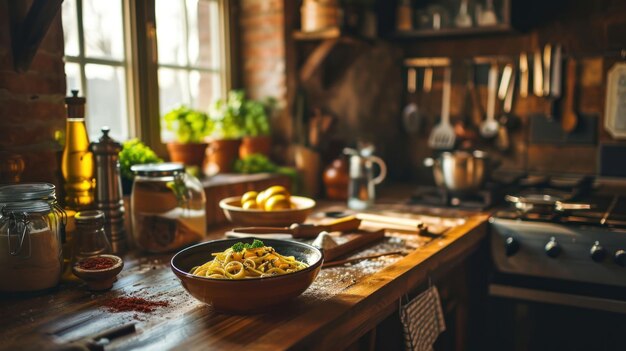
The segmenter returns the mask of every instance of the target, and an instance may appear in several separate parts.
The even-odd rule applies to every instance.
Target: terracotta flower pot
[[[271,149],[271,143],[272,141],[270,136],[257,136],[255,137],[244,137],[241,142],[239,149],[239,157],[243,158],[251,154],[261,154],[269,156]]]
[[[167,143],[167,148],[170,158],[171,162],[183,163],[184,165],[202,167],[205,155],[206,150],[208,145],[207,143],[190,143],[186,144],[174,143]]]
[[[206,175],[211,176],[220,173],[224,173],[231,172],[233,169],[234,162],[237,158],[239,153],[239,148],[241,143],[241,139],[218,139],[216,140],[211,140],[206,150],[206,161],[203,168]]]

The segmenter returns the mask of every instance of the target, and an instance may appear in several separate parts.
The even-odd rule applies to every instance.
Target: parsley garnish
[[[244,250],[245,249],[253,249],[263,247],[265,246],[263,242],[257,239],[255,239],[252,244],[245,243],[239,242],[237,243],[232,246],[232,250],[236,252],[240,252]]]

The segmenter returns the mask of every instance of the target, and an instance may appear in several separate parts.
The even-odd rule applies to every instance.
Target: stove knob
[[[601,246],[599,242],[597,240],[594,245],[592,247],[590,251],[590,255],[593,261],[598,262],[603,262],[607,255],[607,250]]]
[[[614,256],[614,262],[623,267],[626,267],[626,251],[621,249],[619,250],[617,250]]]
[[[507,237],[505,241],[505,250],[506,256],[512,256],[518,252],[520,245],[518,241],[515,238],[511,237]]]
[[[557,242],[555,238],[551,238],[551,239],[545,246],[545,251],[548,256],[552,258],[556,258],[561,252],[562,250],[560,246]]]

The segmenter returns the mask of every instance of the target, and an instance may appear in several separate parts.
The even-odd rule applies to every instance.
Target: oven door
[[[626,331],[626,292],[623,288],[619,288],[550,279],[540,279],[497,273],[493,272],[490,279],[487,317],[488,321],[488,333],[486,349],[493,350],[624,350]]]
[[[598,311],[602,311],[625,315],[626,320],[626,301],[619,299],[619,296],[614,296],[614,293],[610,294],[606,294],[607,291],[614,291],[609,287],[587,287],[584,292],[579,292],[575,289],[565,292],[560,289],[553,290],[548,288],[542,288],[531,285],[506,283],[504,284],[493,282],[489,285],[489,295],[495,297],[530,302],[593,310]],[[596,293],[589,294],[589,290],[593,290],[597,289]],[[626,292],[623,292],[622,298],[626,298]]]

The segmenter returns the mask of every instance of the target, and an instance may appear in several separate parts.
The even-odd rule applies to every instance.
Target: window
[[[129,125],[126,83],[126,56],[124,48],[123,34],[124,26],[122,1],[83,0],[64,1],[62,9],[65,45],[65,67],[68,90],[78,89],[87,99],[86,122],[89,133],[92,139],[99,134],[99,130],[102,126],[109,125],[113,136],[122,140],[127,139],[129,135]]]
[[[151,6],[139,7],[145,11],[155,11],[147,16],[129,16],[126,0],[103,1],[99,0],[64,0],[62,10],[65,45],[65,65],[68,92],[78,88],[87,99],[87,128],[92,139],[99,135],[99,129],[106,124],[111,128],[111,134],[120,141],[139,135],[133,129],[139,117],[131,107],[134,102],[129,92],[136,92],[150,82],[158,82],[158,100],[147,102],[155,105],[152,110],[159,111],[160,117],[171,109],[183,104],[206,111],[212,101],[223,96],[227,87],[227,45],[225,13],[227,0],[149,0]],[[132,43],[128,34],[129,24],[134,18],[155,18],[158,59],[155,79],[139,77],[147,82],[133,81],[130,71],[130,61],[137,57],[138,43]],[[164,141],[172,137],[162,129],[160,136]],[[146,24],[136,23],[137,27]]]
[[[218,0],[190,0],[184,1],[156,0],[155,10],[158,46],[159,111],[161,115],[182,104],[206,111],[213,100],[222,96],[223,72],[220,53],[224,38],[220,25],[219,6]],[[172,139],[163,128],[161,135],[163,139]]]

